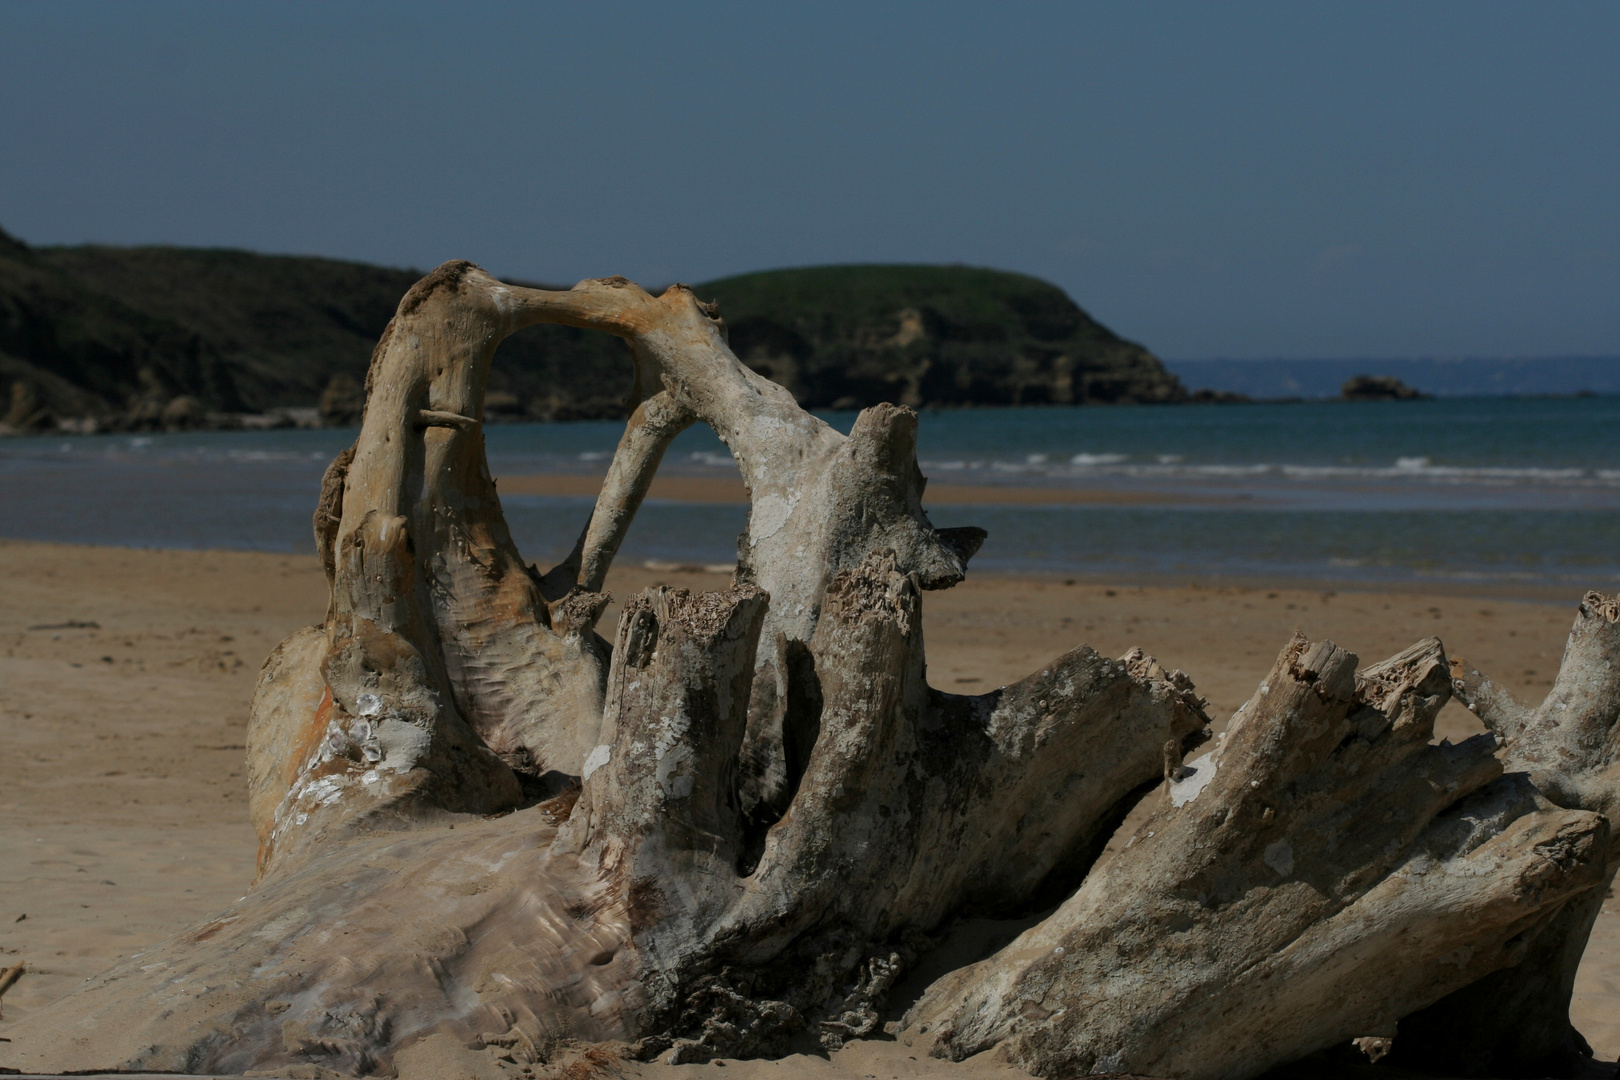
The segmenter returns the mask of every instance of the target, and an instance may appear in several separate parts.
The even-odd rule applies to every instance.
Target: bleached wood
[[[1395,1037],[1400,1019],[1525,956],[1526,939],[1554,919],[1564,904],[1600,889],[1609,848],[1608,821],[1596,814],[1551,806],[1520,778],[1504,778],[1489,735],[1455,746],[1430,744],[1433,715],[1451,694],[1444,656],[1434,639],[1358,674],[1355,657],[1332,644],[1295,638],[1213,752],[1197,760],[1120,856],[1091,877],[1057,912],[994,956],[938,981],[907,1017],[909,1038],[955,1059],[992,1048],[1040,1075],[1078,1075],[1089,1071],[1232,1080],[1357,1037]]]

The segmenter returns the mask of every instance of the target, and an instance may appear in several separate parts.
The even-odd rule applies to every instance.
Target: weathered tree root
[[[734,780],[761,596],[748,590],[692,598],[667,592],[638,600],[622,618],[604,731],[612,735],[592,756],[582,794],[557,844],[595,864],[623,899],[641,956],[650,1032],[702,1022],[702,1034],[682,1055],[759,1052],[783,1045],[779,1037],[810,1018],[864,964],[858,983],[886,982],[905,960],[882,946],[937,927],[959,911],[1026,911],[1045,892],[1071,889],[1131,793],[1161,772],[1161,747],[1199,740],[1205,719],[1189,684],[1140,656],[1113,663],[1081,649],[1016,685],[975,699],[939,694],[925,685],[919,592],[885,552],[832,580],[810,650],[820,697],[804,719],[817,727],[788,811],[762,838],[753,838]],[[759,1000],[761,1030],[737,1022],[742,999]],[[697,985],[722,1015],[704,1017],[689,996]],[[832,1018],[828,1041],[844,1038],[850,1022]],[[834,1013],[862,1010],[847,1002]]]
[[[1215,750],[1194,762],[1120,857],[1091,876],[1055,914],[989,959],[939,980],[906,1018],[911,1031],[942,1055],[959,1058],[993,1046],[1039,1075],[1118,1071],[1181,1077],[1238,1078],[1355,1037],[1396,1035],[1397,1021],[1491,972],[1517,964],[1568,902],[1583,904],[1604,883],[1609,827],[1601,815],[1553,806],[1520,775],[1503,777],[1491,736],[1431,746],[1432,717],[1452,691],[1440,645],[1432,640],[1357,674],[1355,657],[1330,644],[1295,638]]]
[[[508,288],[464,264],[447,264],[412,290],[378,348],[360,440],[329,469],[315,525],[334,594],[327,622],[284,641],[262,673],[250,728],[253,814],[262,836],[260,884],[227,915],[93,981],[70,1010],[104,1035],[69,1052],[69,1065],[229,1071],[313,1063],[347,1073],[387,1068],[394,1050],[436,1030],[469,1040],[514,1028],[530,1039],[634,1040],[647,1053],[680,1037],[684,1054],[779,1050],[797,1036],[834,1042],[874,1030],[883,993],[932,931],[961,911],[1025,909],[1071,888],[1135,793],[1160,775],[1162,746],[1195,743],[1206,722],[1189,682],[1137,654],[1115,663],[1078,649],[1030,679],[978,699],[936,693],[925,685],[919,590],[956,581],[982,532],[936,533],[922,513],[910,410],[870,409],[844,438],[731,358],[712,314],[679,288],[656,300],[625,282],[587,283],[567,295]],[[658,590],[628,602],[612,657],[590,630],[603,603],[595,588],[614,546],[588,530],[578,558],[543,576],[523,565],[505,530],[477,428],[483,372],[500,336],[539,317],[607,327],[628,337],[640,376],[664,382],[630,426],[614,476],[634,473],[648,413],[677,406],[716,425],[736,453],[755,500],[735,588],[699,597]],[[634,487],[610,478],[594,520],[622,520],[635,507]],[[583,788],[487,821],[535,796],[551,773],[583,775]]]
[[[53,1009],[10,1029],[13,1055],[32,1068],[389,1073],[396,1055],[430,1034],[541,1059],[570,1040],[688,1061],[874,1035],[892,985],[956,916],[1056,911],[991,958],[938,979],[909,1014],[903,1036],[953,1058],[991,1048],[1042,1075],[1114,1070],[1235,1079],[1356,1037],[1393,1038],[1396,1058],[1483,1070],[1569,1069],[1584,1046],[1566,1019],[1572,974],[1614,865],[1607,822],[1620,805],[1620,607],[1593,593],[1582,607],[1555,691],[1532,713],[1462,663],[1453,682],[1437,640],[1357,673],[1355,658],[1331,644],[1294,640],[1215,750],[1183,766],[1207,722],[1189,680],[1136,651],[1115,662],[1080,647],[1018,683],[972,698],[927,686],[920,592],[958,581],[983,532],[934,530],[922,510],[913,413],[880,406],[842,437],[731,356],[717,314],[679,286],[656,298],[617,278],[554,293],[506,286],[466,263],[447,263],[412,288],[376,350],[360,439],[328,469],[315,526],[333,597],[326,621],[282,642],[260,676],[250,726],[251,813],[261,838],[259,882],[229,912],[98,976]],[[479,417],[487,362],[502,336],[537,320],[604,329],[626,338],[636,369],[635,411],[577,550],[549,573],[525,566],[510,540],[484,457]],[[701,595],[655,588],[626,602],[612,649],[595,634],[606,572],[670,439],[697,420],[711,424],[734,452],[753,501],[731,588]],[[1501,735],[1432,746],[1432,718],[1454,689]],[[1160,804],[1127,848],[1098,866],[1102,842],[1156,780]],[[1492,1028],[1468,1056],[1452,1035],[1464,1013]]]

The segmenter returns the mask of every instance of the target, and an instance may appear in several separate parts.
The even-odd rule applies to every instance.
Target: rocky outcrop
[[[20,380],[11,384],[9,408],[0,424],[0,429],[10,432],[23,433],[48,430],[55,426],[55,418],[43,405],[40,394],[34,384]]]
[[[1340,398],[1346,401],[1418,400],[1429,396],[1391,376],[1357,375],[1346,381],[1341,387]]]

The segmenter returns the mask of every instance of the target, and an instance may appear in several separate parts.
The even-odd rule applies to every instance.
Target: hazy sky
[[[425,268],[451,257],[471,258],[497,274],[559,282],[620,272],[650,285],[781,266],[850,261],[960,262],[1024,271],[1056,281],[1102,321],[1169,358],[1620,355],[1620,2],[1148,3],[1108,4],[565,4],[0,3],[0,226],[30,242],[172,243],[326,255]]]

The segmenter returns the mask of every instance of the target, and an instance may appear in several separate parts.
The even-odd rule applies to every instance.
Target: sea
[[[990,536],[972,566],[981,570],[1101,575],[1120,580],[1306,580],[1361,585],[1412,583],[1615,589],[1620,583],[1620,395],[1538,399],[1483,397],[1391,402],[967,409],[921,413],[918,460],[940,496],[924,501],[936,526],[981,525]],[[0,537],[142,547],[312,552],[311,516],[324,466],[355,437],[351,429],[27,437],[0,441]],[[724,564],[733,561],[746,507],[648,500],[632,527],[619,558],[654,563]],[[487,449],[493,475],[602,472],[623,427],[615,421],[488,426]],[[590,498],[505,495],[501,501],[523,556],[545,568],[566,554],[591,512]],[[689,475],[734,476],[735,463],[715,435],[700,427],[683,434],[666,457],[664,470]],[[1019,503],[953,502],[950,493],[963,488],[1021,488]],[[826,413],[823,419],[847,432],[854,413]],[[1076,504],[1072,489],[1095,494],[1099,501]]]
[[[1416,359],[1243,359],[1167,360],[1166,365],[1191,389],[1208,387],[1262,399],[1338,397],[1342,383],[1356,375],[1392,376],[1428,395],[1442,397],[1620,395],[1620,357],[1575,357]]]

